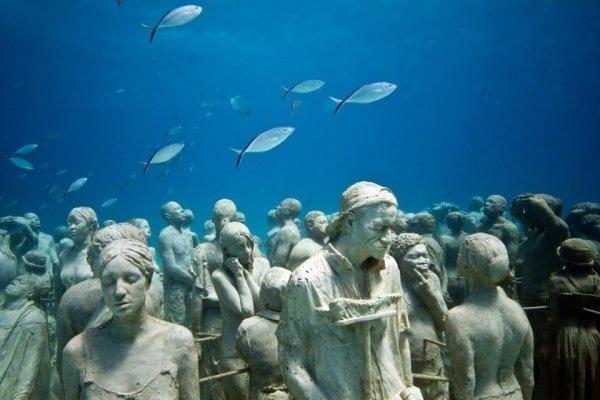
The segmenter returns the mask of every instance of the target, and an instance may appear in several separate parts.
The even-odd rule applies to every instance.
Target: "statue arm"
[[[557,215],[556,215],[543,199],[533,196],[530,201],[531,210],[534,214],[543,224],[546,229],[543,236],[554,245],[558,246],[561,242],[569,237],[569,229],[567,224]]]
[[[410,346],[408,338],[407,331],[401,332],[399,336],[400,357],[402,366],[403,380],[406,387],[412,387],[413,385],[412,368],[411,363]]]
[[[533,334],[531,326],[528,324],[528,330],[518,358],[515,367],[515,375],[520,385],[524,400],[531,400],[534,386],[534,381],[533,364],[534,366],[533,353],[534,343]]]
[[[179,267],[175,255],[173,248],[173,240],[167,235],[161,234],[159,240],[160,252],[164,267],[165,272],[172,278],[188,286],[193,286],[195,282],[194,277],[190,273]]]
[[[80,379],[83,362],[82,345],[83,347],[81,336],[77,336],[67,344],[63,351],[62,375],[63,379],[64,400],[79,400],[81,395],[80,390]]]
[[[198,361],[198,355],[191,332],[183,327],[177,327],[179,331],[174,344],[180,353],[178,360],[178,370],[177,379],[179,383],[179,394],[181,400],[200,400],[200,392],[198,382],[199,378]]]
[[[454,395],[457,400],[474,400],[475,381],[474,352],[472,345],[462,321],[457,318],[449,317],[447,324],[447,344],[453,368],[453,373],[452,380],[454,384]]]
[[[254,315],[254,307],[252,295],[247,283],[243,275],[239,276],[235,276],[237,287],[232,284],[222,271],[216,270],[212,275],[213,283],[218,299],[219,303],[224,305],[234,313],[244,318]]]

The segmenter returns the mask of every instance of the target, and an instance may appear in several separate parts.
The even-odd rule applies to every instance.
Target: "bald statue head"
[[[276,213],[277,219],[281,222],[286,220],[293,219],[297,218],[300,213],[302,206],[299,200],[292,198],[283,199],[276,209]]]
[[[183,223],[185,217],[184,210],[180,204],[174,201],[170,201],[166,203],[161,207],[161,215],[164,220],[169,224],[174,225],[179,225]]]
[[[215,226],[216,237],[218,238],[223,227],[234,217],[237,210],[236,206],[234,202],[228,199],[220,199],[214,204],[212,212],[212,220]]]

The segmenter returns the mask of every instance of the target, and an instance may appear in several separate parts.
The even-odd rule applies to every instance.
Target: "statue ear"
[[[344,233],[348,233],[351,232],[353,223],[354,223],[355,219],[355,214],[352,212],[348,212],[344,222],[343,229]]]
[[[490,278],[496,283],[500,282],[506,277],[509,272],[509,258],[505,255],[499,255],[491,260],[489,264],[489,268]]]

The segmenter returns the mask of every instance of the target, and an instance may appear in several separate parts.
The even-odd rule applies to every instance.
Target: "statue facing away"
[[[325,214],[319,211],[311,211],[304,217],[304,224],[308,237],[301,240],[293,246],[287,261],[287,268],[292,271],[303,262],[318,252],[324,247],[327,236],[327,232],[326,231],[328,222]]]
[[[406,332],[408,322],[398,267],[392,257],[387,254],[396,220],[397,200],[389,189],[370,182],[359,182],[349,187],[342,195],[340,214],[327,226],[331,242],[323,251],[318,253],[292,272],[277,332],[280,365],[286,383],[293,398],[299,400],[307,399],[388,400],[396,399],[411,400],[422,399],[419,389],[413,386],[408,338]]]
[[[471,289],[469,296],[464,303],[451,309],[448,314],[447,323],[447,343],[453,370],[452,380],[454,399],[459,400],[482,400],[486,399],[509,400],[531,400],[534,381],[533,372],[533,333],[526,315],[518,303],[510,299],[498,285],[509,272],[509,258],[504,244],[496,237],[483,233],[476,233],[465,238],[459,252],[458,261],[459,272],[466,278]]]
[[[301,235],[300,230],[294,221],[301,211],[301,203],[296,199],[290,198],[286,198],[277,206],[276,213],[277,218],[280,223],[280,227],[277,233],[277,237],[273,248],[271,257],[269,260],[272,266],[285,267],[292,248],[301,240]]]

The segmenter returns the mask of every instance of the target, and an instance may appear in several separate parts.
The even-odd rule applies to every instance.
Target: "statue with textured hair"
[[[183,227],[187,217],[184,210],[177,202],[169,201],[162,206],[161,215],[167,225],[161,232],[159,238],[159,246],[164,272],[164,277],[163,281],[164,289],[165,317],[167,321],[190,327],[192,322],[191,308],[194,297],[200,296],[200,290],[195,290],[198,285],[197,277],[194,273],[192,262],[193,238]]]
[[[280,314],[285,294],[285,290],[291,274],[289,270],[277,267],[273,267],[268,270],[261,284],[259,298],[262,308],[256,315],[244,319],[239,326],[237,333],[237,348],[240,355],[249,366],[250,386],[249,400],[289,400],[289,394],[283,380],[278,360],[278,343],[276,335],[276,331],[280,318]]]
[[[324,247],[327,236],[327,219],[324,213],[320,211],[311,211],[304,217],[304,224],[308,237],[301,240],[296,244],[295,244],[290,253],[286,267],[292,271],[303,262],[314,255]]]
[[[465,302],[449,311],[447,322],[447,344],[453,369],[452,382],[453,393],[456,400],[531,400],[534,383],[533,370],[533,333],[526,315],[518,303],[510,299],[498,285],[509,272],[509,263],[508,254],[504,245],[498,238],[484,233],[477,233],[466,237],[461,246],[458,258],[459,272],[467,279],[471,292]]]
[[[440,236],[440,244],[445,253],[446,267],[448,278],[448,305],[450,308],[463,302],[469,292],[464,277],[459,274],[457,268],[457,259],[460,246],[466,235],[463,229],[466,218],[463,213],[457,211],[448,213],[446,218],[446,222],[451,234]]]
[[[415,233],[421,235],[424,242],[428,250],[430,261],[430,268],[438,277],[440,281],[442,289],[442,292],[446,297],[448,280],[445,264],[445,255],[443,250],[438,241],[434,238],[435,226],[436,226],[434,216],[427,212],[419,212],[409,219],[407,231],[411,233]]]
[[[3,293],[4,299],[0,307],[0,339],[2,355],[0,359],[0,398],[8,400],[43,399],[48,399],[48,392],[50,365],[48,350],[48,337],[46,316],[43,310],[41,299],[46,296],[48,288],[47,282],[32,273],[25,273],[16,278],[6,286]]]
[[[72,246],[64,248],[59,255],[60,273],[60,279],[65,290],[76,284],[92,277],[93,275],[92,269],[87,260],[87,251],[89,244],[91,238],[98,229],[98,220],[95,211],[88,207],[76,207],[69,212],[67,219],[67,224],[72,242]],[[58,296],[59,300],[64,291],[58,289]]]
[[[223,264],[223,252],[220,241],[220,235],[223,228],[234,216],[237,210],[235,203],[228,199],[220,199],[215,204],[212,211],[212,221],[215,227],[215,239],[210,242],[205,242],[196,247],[194,251],[194,263],[197,276],[201,277],[204,293],[202,300],[201,336],[212,340],[201,342],[201,356],[200,375],[204,377],[219,373],[218,367],[219,361],[219,340],[213,340],[221,334],[223,323],[218,299],[212,282],[211,273]],[[225,398],[219,381],[211,381],[203,384],[201,396],[203,400],[219,400]]]
[[[397,200],[389,189],[370,182],[359,182],[347,188],[342,195],[340,212],[328,226],[329,242],[325,249],[306,261],[292,272],[277,331],[280,366],[290,394],[297,400],[319,399],[372,400],[422,400],[421,392],[412,383],[411,360],[407,332],[409,326],[398,267],[388,252],[396,220]]]
[[[447,309],[438,277],[430,271],[430,261],[426,246],[420,235],[412,233],[402,233],[394,238],[390,248],[390,254],[396,261],[400,270],[410,326],[407,332],[410,348],[412,372],[432,376],[444,376],[444,367],[440,347],[424,341],[431,340],[441,341],[445,328]],[[433,381],[423,381],[419,387],[423,395],[423,400],[443,400],[449,398],[445,383]]]
[[[121,239],[111,243],[102,250],[98,260],[99,274],[105,303],[111,312],[111,318],[102,324],[87,330],[72,339],[64,349],[63,370],[65,400],[87,399],[92,400],[125,398],[140,400],[200,400],[197,355],[191,332],[184,327],[157,319],[149,315],[145,308],[145,299],[153,272],[154,264],[148,247],[139,241]]]
[[[290,253],[293,246],[301,240],[301,234],[299,229],[294,220],[300,213],[301,209],[301,203],[297,199],[289,198],[285,198],[277,207],[276,212],[276,216],[280,226],[274,246],[272,256],[270,260],[271,265],[276,266],[285,267]]]
[[[222,336],[220,342],[220,354],[219,368],[220,372],[225,372],[240,369],[246,366],[242,359],[238,355],[236,347],[236,335],[239,325],[243,319],[252,316],[260,309],[259,290],[264,275],[269,268],[268,259],[254,257],[254,241],[250,232],[244,224],[237,222],[230,222],[220,231],[220,238],[224,261],[223,265],[212,273],[212,280],[218,299],[223,320]],[[223,387],[227,400],[238,400],[247,399],[249,391],[248,382],[248,374],[244,373],[225,378]]]

